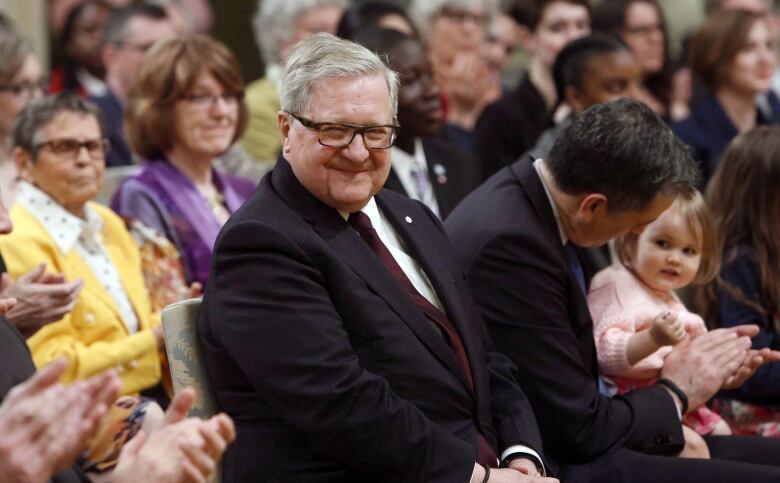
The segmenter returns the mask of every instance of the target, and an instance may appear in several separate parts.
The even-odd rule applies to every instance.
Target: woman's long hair
[[[721,326],[719,292],[724,291],[762,316],[771,316],[775,330],[780,331],[780,235],[780,137],[780,127],[758,127],[736,137],[726,150],[708,187],[706,197],[713,215],[716,229],[719,234],[718,252],[723,258],[723,265],[727,265],[737,255],[736,248],[741,245],[749,247],[755,254],[755,262],[758,269],[760,286],[757,300],[748,298],[741,289],[725,281],[719,276],[712,282],[705,286],[697,298],[698,310],[712,326]]]

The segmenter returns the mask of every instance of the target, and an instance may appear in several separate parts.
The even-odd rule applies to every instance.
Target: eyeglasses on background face
[[[91,139],[82,141],[72,138],[58,138],[45,141],[40,143],[35,146],[36,153],[42,149],[47,149],[52,153],[60,157],[72,160],[77,158],[82,147],[86,149],[91,160],[100,160],[104,159],[110,149],[110,143],[108,139]]]
[[[300,122],[304,127],[315,130],[320,144],[327,147],[342,148],[350,144],[356,134],[360,134],[367,149],[386,149],[392,146],[396,138],[400,126],[394,124],[371,126],[363,126],[346,123],[316,122],[296,114],[288,112],[288,114]]]
[[[215,106],[221,99],[226,106],[232,108],[237,107],[242,100],[244,95],[244,92],[225,92],[219,94],[195,93],[182,97],[181,99],[191,104],[195,107],[200,109],[207,110]]]
[[[0,85],[0,92],[6,92],[10,93],[17,98],[23,98],[30,99],[34,97],[42,95],[45,93],[48,86],[48,79],[41,79],[36,82],[22,82]]]

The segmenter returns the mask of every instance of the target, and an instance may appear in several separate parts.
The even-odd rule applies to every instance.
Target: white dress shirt
[[[118,272],[106,250],[101,237],[103,223],[99,215],[87,204],[84,209],[85,220],[70,213],[48,195],[30,183],[22,182],[17,200],[24,207],[35,217],[49,234],[62,255],[66,256],[74,249],[97,279],[102,282],[104,287],[115,303],[130,335],[138,331],[138,318],[125,290]]]
[[[422,202],[438,216],[440,216],[439,208],[433,187],[428,174],[428,165],[420,137],[414,140],[414,154],[410,155],[396,146],[391,147],[391,158],[392,168],[404,189],[410,198],[418,200]],[[424,193],[419,193],[412,173],[416,171],[424,173],[428,182],[427,191]]]

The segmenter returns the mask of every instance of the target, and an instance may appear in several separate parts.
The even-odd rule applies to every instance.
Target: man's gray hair
[[[326,33],[320,33],[309,37],[296,45],[286,61],[281,83],[281,110],[299,114],[305,113],[309,107],[312,88],[316,82],[329,78],[357,78],[375,75],[383,75],[387,85],[390,99],[390,109],[394,117],[397,113],[398,75],[388,67],[378,56],[362,46]]]
[[[419,32],[425,37],[428,35],[432,18],[446,8],[452,8],[462,10],[466,10],[472,8],[475,4],[480,5],[483,9],[486,17],[491,17],[495,12],[498,5],[495,0],[412,0],[408,9],[409,15]]]
[[[252,24],[256,41],[259,48],[265,64],[278,64],[285,60],[280,58],[280,50],[279,45],[280,41],[291,41],[294,32],[295,21],[307,11],[315,7],[332,5],[344,8],[348,6],[349,0],[262,0],[253,18]]]

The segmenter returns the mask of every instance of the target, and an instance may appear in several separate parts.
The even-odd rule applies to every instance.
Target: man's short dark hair
[[[533,32],[536,31],[543,14],[550,5],[556,2],[561,2],[584,7],[590,14],[591,8],[588,0],[513,0],[507,9],[508,14],[518,24],[526,27]]]
[[[557,187],[565,193],[572,195],[599,193],[607,196],[609,212],[646,209],[659,194],[675,195],[697,185],[698,169],[687,148],[649,107],[638,101],[623,99],[593,106],[583,111],[556,141],[546,161]]]
[[[566,86],[573,86],[582,91],[582,82],[586,69],[593,58],[602,55],[623,51],[629,52],[627,46],[617,39],[607,35],[598,33],[593,33],[568,43],[558,54],[553,65],[552,72],[558,99],[564,100]]]
[[[139,17],[159,21],[168,19],[167,13],[163,7],[153,4],[142,2],[134,3],[114,11],[110,15],[104,28],[103,37],[104,44],[121,44],[124,39],[127,26],[132,19]]]
[[[101,109],[94,104],[69,91],[65,91],[60,93],[46,96],[31,102],[22,110],[15,120],[12,137],[12,147],[19,147],[30,153],[31,159],[36,160],[41,131],[61,113],[67,112],[90,116],[94,116],[100,128],[101,138],[105,132],[103,115]]]

